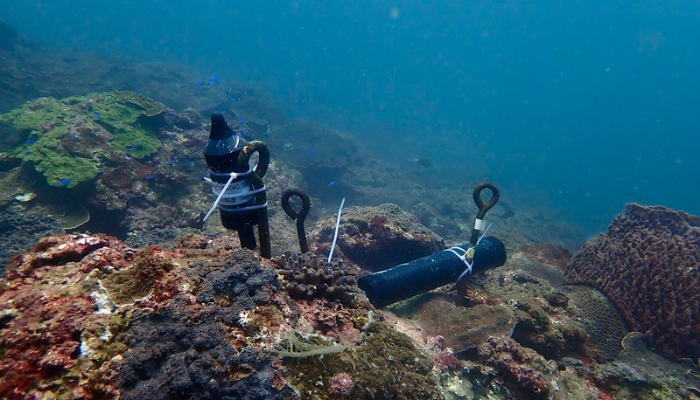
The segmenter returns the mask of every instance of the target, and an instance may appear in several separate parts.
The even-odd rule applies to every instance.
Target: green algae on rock
[[[57,99],[49,97],[37,99],[0,116],[0,122],[12,125],[26,140],[15,148],[15,157],[32,163],[37,171],[43,174],[49,185],[71,188],[97,177],[106,161],[112,161],[125,156],[142,159],[156,153],[161,143],[156,134],[160,121],[158,117],[168,109],[164,105],[140,94],[129,92],[100,93]]]

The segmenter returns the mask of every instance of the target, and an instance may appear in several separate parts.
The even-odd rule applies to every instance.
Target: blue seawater
[[[167,1],[103,0],[79,2],[64,0],[21,1],[0,0],[1,17],[31,38],[58,48],[75,48],[136,59],[189,64],[217,82],[246,81],[266,85],[287,112],[320,119],[335,127],[355,133],[366,146],[395,161],[409,161],[419,156],[430,158],[445,179],[439,183],[461,190],[484,178],[500,184],[505,198],[516,204],[546,205],[559,211],[565,220],[582,223],[591,233],[602,229],[626,202],[656,203],[700,214],[698,142],[700,138],[700,4],[688,1],[507,1],[411,0],[310,1],[174,0]]]

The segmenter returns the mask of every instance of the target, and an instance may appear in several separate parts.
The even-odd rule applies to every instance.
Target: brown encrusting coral
[[[700,356],[700,219],[699,217],[661,207],[648,207],[631,203],[613,221],[607,233],[603,233],[579,250],[568,265],[564,280],[568,284],[584,284],[598,288],[610,298],[633,330],[643,332],[648,342],[668,354],[696,359]]]

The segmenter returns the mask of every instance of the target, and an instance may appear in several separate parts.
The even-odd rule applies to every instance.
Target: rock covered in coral
[[[661,207],[648,207],[630,203],[613,221],[607,233],[602,234],[582,247],[574,256],[567,268],[564,282],[571,284],[585,284],[598,288],[614,303],[633,330],[642,331],[649,342],[668,354],[696,359],[700,356],[700,271],[700,218],[695,216]]]
[[[321,299],[294,301],[282,288],[274,265],[248,250],[238,249],[226,235],[213,238],[197,235],[185,236],[170,250],[153,247],[134,250],[112,236],[79,234],[43,238],[31,251],[15,258],[0,291],[0,398],[163,399],[305,399],[306,381],[310,378],[320,400],[336,398],[331,390],[334,377],[349,374],[354,385],[338,379],[336,393],[362,394],[357,387],[372,389],[368,399],[410,398],[411,393],[425,393],[438,400],[430,363],[402,334],[393,331],[375,316],[368,303],[356,302],[346,305]],[[323,338],[325,345],[306,344],[308,351],[278,349],[281,341],[288,337]],[[387,357],[395,360],[395,369],[378,371],[373,366],[385,362]],[[312,378],[300,364],[319,369]],[[405,377],[404,381],[391,383],[396,373]],[[321,388],[314,386],[318,381],[326,385]]]
[[[526,398],[539,399],[547,399],[553,391],[550,381],[550,375],[556,370],[544,358],[531,349],[525,348],[512,339],[492,337],[478,348],[479,355],[486,359],[486,363],[493,366],[498,374],[503,378],[507,386],[514,388],[518,392],[525,392]]]
[[[140,160],[158,150],[160,142],[148,119],[163,119],[161,114],[167,111],[164,105],[144,96],[128,91],[103,94],[94,94],[83,97],[71,97],[60,100],[48,97],[35,100],[6,114],[0,115],[0,122],[11,124],[24,139],[24,143],[17,147],[15,153],[18,158],[33,163],[34,167],[45,176],[48,183],[53,186],[75,187],[82,182],[92,180],[110,163],[118,163],[125,155]]]
[[[284,287],[292,297],[310,299],[316,297],[320,297],[332,300],[339,300],[348,305],[355,297],[357,286],[354,272],[350,270],[342,260],[328,262],[314,253],[296,254],[286,252],[274,261],[279,267],[279,273],[284,279]]]
[[[415,216],[402,210],[397,204],[387,203],[378,206],[362,207],[350,207],[343,211],[341,219],[340,228],[337,244],[347,258],[364,268],[375,270],[382,270],[438,252],[445,248],[444,240],[423,226]],[[318,243],[327,243],[332,242],[336,220],[331,218],[320,222],[319,227],[314,234]]]

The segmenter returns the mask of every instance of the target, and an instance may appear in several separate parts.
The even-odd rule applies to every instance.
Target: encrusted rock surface
[[[2,243],[0,246],[0,277],[4,276],[6,266],[14,254],[25,250],[30,246],[37,242],[40,238],[46,235],[62,233],[60,222],[52,216],[37,212],[25,212],[22,206],[14,205],[1,210],[0,213],[0,236],[2,236]]]
[[[376,316],[368,302],[359,300],[343,304],[318,293],[296,301],[283,291],[274,265],[247,250],[240,250],[227,235],[214,238],[198,235],[183,236],[173,248],[166,250],[155,246],[136,250],[107,235],[74,234],[43,238],[31,251],[15,257],[0,291],[0,398],[17,399],[55,398],[60,399],[305,399],[310,377],[315,399],[334,399],[333,378],[345,373],[358,385],[344,388],[366,399],[410,398],[413,392],[440,399],[431,362],[404,335],[391,329]],[[375,369],[389,357],[398,361],[394,370]],[[318,368],[312,377],[300,365]],[[407,377],[399,382],[394,380],[397,372]],[[360,388],[370,388],[371,392],[355,392]],[[320,380],[325,386],[314,386]]]
[[[337,245],[345,256],[349,259],[365,268],[376,270],[381,270],[435,253],[445,248],[444,240],[423,226],[415,216],[402,210],[397,204],[387,203],[378,206],[362,207],[349,207],[343,211]],[[312,235],[318,243],[326,244],[332,242],[336,219],[330,218],[319,222],[318,227]]]
[[[649,343],[672,355],[697,359],[700,355],[700,218],[695,216],[661,207],[647,207],[630,203],[613,221],[607,232],[590,241],[576,253],[567,268],[564,282],[570,284],[584,284],[598,288],[613,302],[632,329],[644,333]]]

